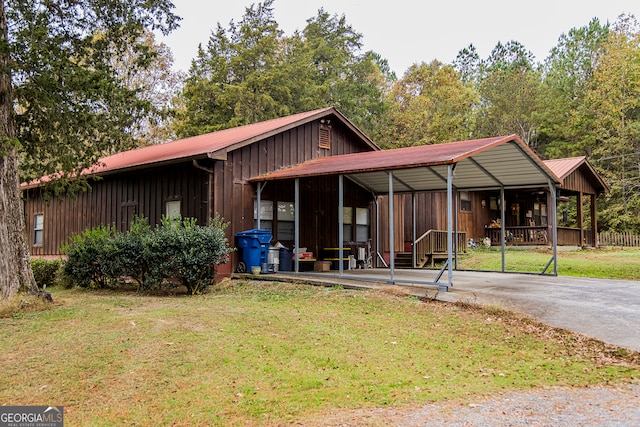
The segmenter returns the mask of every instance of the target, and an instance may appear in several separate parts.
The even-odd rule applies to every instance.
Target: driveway
[[[484,305],[492,305],[528,314],[546,324],[563,328],[589,336],[610,344],[628,348],[635,351],[640,351],[640,282],[634,281],[593,279],[562,276],[558,277],[524,274],[458,271],[453,272],[453,286],[449,292],[438,292],[433,288],[425,288],[426,296],[435,296],[436,300],[472,302]],[[432,280],[436,273],[431,270],[396,270],[394,277],[398,280]],[[366,270],[368,274],[373,271],[382,278],[388,277],[388,270]]]

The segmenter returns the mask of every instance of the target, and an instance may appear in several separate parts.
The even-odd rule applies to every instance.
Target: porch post
[[[380,220],[379,203],[379,196],[375,196],[376,218],[376,223],[375,246],[375,256],[372,255],[372,267],[377,269],[378,261],[378,255],[380,252],[380,228],[379,224]],[[375,262],[373,261],[375,258]]]
[[[339,253],[338,251],[339,276],[343,276],[343,248],[344,232],[343,228],[344,214],[343,210],[344,204],[343,197],[344,199],[343,184],[343,175],[339,175],[338,178],[338,231]]]
[[[597,222],[597,208],[596,204],[597,196],[596,194],[591,194],[591,224],[593,239],[593,247],[595,248],[599,247],[598,229]]]
[[[300,237],[300,213],[299,215],[300,207],[300,187],[299,178],[295,178],[294,195],[294,255],[293,253],[294,261],[294,269],[295,273],[299,273],[299,261],[298,252]]]
[[[395,226],[394,217],[394,205],[393,182],[393,172],[389,171],[388,173],[389,201],[389,230],[390,252],[390,260],[389,264],[390,272],[390,281],[393,285],[394,282],[395,256],[395,246],[394,248],[395,241],[394,230]]]
[[[502,272],[505,272],[505,258],[506,244],[505,221],[505,198],[504,187],[501,187],[500,192],[501,206],[500,204],[501,214],[501,229],[500,233],[501,245],[501,264]]]
[[[416,201],[416,193],[412,191],[412,267],[415,269],[417,266],[417,259],[416,244],[415,246],[417,236],[416,233],[417,224]]]
[[[258,182],[257,185],[257,202],[256,200],[257,206],[256,211],[257,213],[256,218],[257,216],[256,228],[259,229],[261,228],[261,192],[262,194],[263,187],[262,183]]]
[[[458,232],[459,224],[459,199],[460,199],[458,190],[456,192],[454,202],[454,240],[453,244],[454,254],[454,263],[455,265],[454,267],[457,271],[458,267],[458,248],[459,236]]]
[[[577,202],[576,206],[577,212],[576,211],[577,216],[577,220],[579,228],[580,233],[579,234],[579,240],[580,238],[579,246],[581,247],[586,245],[585,238],[584,222],[583,207],[583,194],[581,190],[577,195]]]
[[[439,290],[443,291],[447,291],[448,287],[452,286],[452,276],[453,238],[453,186],[452,182],[453,176],[453,165],[448,165],[447,174],[447,233],[448,277],[447,288],[439,286]]]
[[[549,179],[549,192],[551,199],[551,207],[552,227],[553,249],[554,276],[558,276],[557,249],[557,239],[558,235],[557,230],[557,190],[552,181]]]

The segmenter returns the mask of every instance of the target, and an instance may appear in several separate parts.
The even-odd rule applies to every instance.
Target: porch
[[[549,226],[507,226],[505,229],[505,242],[507,246],[549,246],[551,243],[549,239]],[[557,226],[558,246],[576,246],[580,247],[587,246],[594,246],[593,235],[592,230],[572,227],[567,227]],[[500,228],[485,227],[485,238],[490,239],[491,246],[500,246],[501,242],[500,238],[501,232]]]

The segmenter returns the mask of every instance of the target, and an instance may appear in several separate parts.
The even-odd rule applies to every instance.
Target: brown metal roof
[[[588,161],[586,156],[581,156],[577,157],[546,160],[544,160],[545,165],[555,173],[559,178],[563,180],[576,170],[580,169],[587,179],[589,179],[596,190],[600,192],[609,192],[609,187],[602,179],[598,173]]]
[[[394,191],[399,192],[424,191],[434,191],[446,189],[447,165],[455,165],[454,187],[460,189],[517,188],[540,186],[547,186],[550,181],[556,185],[562,181],[515,135],[447,143],[319,158],[292,167],[253,178],[252,181],[263,181],[298,178],[326,175],[345,175],[354,181],[378,194],[389,192],[387,171],[394,171]]]
[[[362,139],[371,149],[380,150],[375,144],[346,118],[333,107],[320,109],[215,132],[174,141],[163,144],[148,146],[116,154],[100,159],[98,164],[92,168],[84,170],[81,174],[86,175],[94,174],[101,175],[125,169],[138,168],[150,165],[156,166],[174,162],[207,157],[223,157],[227,152],[266,138],[331,114],[342,122]],[[32,188],[50,180],[52,177],[44,177],[27,185],[23,185],[22,188]]]

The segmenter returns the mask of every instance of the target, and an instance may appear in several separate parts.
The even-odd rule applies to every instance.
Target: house
[[[72,197],[55,197],[48,202],[44,199],[42,180],[23,185],[27,229],[32,257],[43,257],[59,255],[60,248],[72,235],[97,226],[113,224],[120,231],[126,231],[135,216],[147,217],[151,224],[159,224],[163,215],[193,217],[202,225],[218,213],[230,223],[226,233],[232,243],[235,233],[256,227],[256,188],[248,178],[321,157],[380,150],[375,144],[335,109],[330,107],[184,139],[164,144],[144,147],[103,158],[96,167],[82,173],[99,178],[90,180],[91,190]],[[313,195],[301,209],[312,214],[300,236],[310,248],[337,246],[337,214],[323,207],[336,199],[336,183],[320,178],[303,182],[304,190]],[[274,237],[290,245],[292,240],[292,182],[265,186],[260,207],[262,226],[273,230]],[[344,189],[353,209],[368,209],[372,195],[351,183]],[[219,273],[228,274],[236,259],[220,268]]]
[[[529,218],[549,235],[552,231],[550,201],[563,181],[552,169],[556,168],[572,186],[568,190],[579,196],[596,194],[606,188],[586,159],[564,163],[544,163],[516,135],[383,151],[333,107],[329,107],[153,146],[144,147],[103,158],[95,168],[82,172],[90,176],[91,190],[73,197],[56,197],[45,203],[42,180],[23,185],[26,221],[33,256],[55,256],[73,234],[95,226],[113,224],[121,231],[126,231],[135,215],[146,217],[151,224],[159,224],[162,215],[193,217],[202,225],[218,213],[228,222],[227,235],[232,243],[235,233],[257,227],[272,230],[274,239],[288,246],[304,247],[317,258],[327,249],[368,250],[393,268],[396,254],[417,247],[416,238],[429,230],[446,231],[455,220],[456,228],[467,238],[494,238],[488,225],[497,218],[504,198],[504,223],[511,234],[519,227],[534,227],[523,222]],[[233,253],[231,262],[218,268],[220,274],[230,274],[238,262],[238,255]],[[519,202],[526,193],[529,202]],[[595,197],[590,204],[595,210]],[[510,211],[515,202],[519,207]]]

